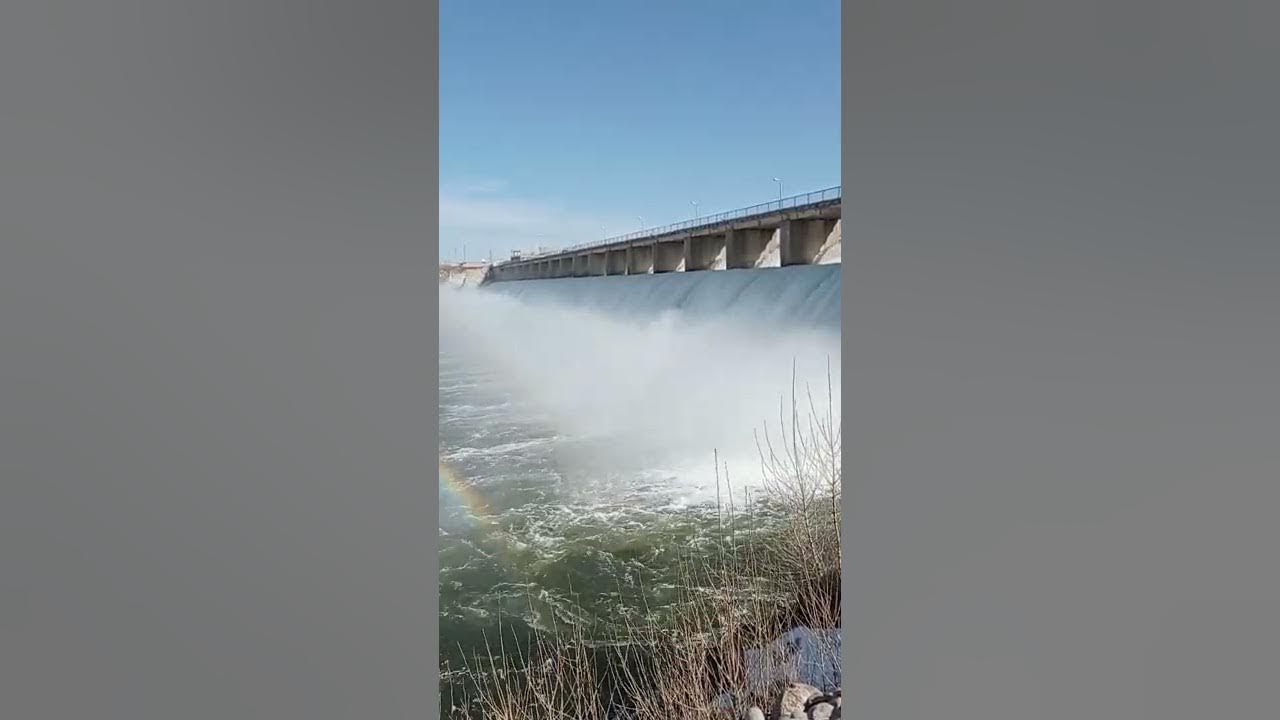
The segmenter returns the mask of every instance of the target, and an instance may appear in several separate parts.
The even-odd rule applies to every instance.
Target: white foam
[[[532,306],[510,297],[484,291],[471,293],[441,292],[441,340],[443,348],[471,365],[487,367],[504,392],[542,412],[556,434],[575,439],[593,439],[598,452],[615,453],[619,460],[643,458],[647,466],[677,479],[684,490],[675,501],[692,504],[716,499],[714,451],[719,451],[721,464],[728,463],[736,501],[759,477],[755,432],[767,424],[776,433],[781,409],[789,423],[793,361],[800,413],[808,414],[806,383],[824,412],[829,368],[834,396],[839,396],[839,343],[835,334],[818,330],[783,331],[687,319],[678,313],[667,312],[638,323],[569,307]],[[516,444],[495,450],[520,451],[546,442],[533,440],[527,447]]]

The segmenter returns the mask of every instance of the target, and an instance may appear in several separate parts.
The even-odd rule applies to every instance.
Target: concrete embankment
[[[441,263],[440,268],[439,282],[443,285],[451,285],[457,287],[473,287],[478,286],[484,282],[491,266],[487,263]]]

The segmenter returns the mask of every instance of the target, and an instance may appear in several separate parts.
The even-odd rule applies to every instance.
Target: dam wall
[[[672,240],[597,250],[541,260],[528,261],[516,266],[497,267],[487,281],[623,275],[642,275],[713,270],[776,267],[804,264],[839,264],[841,256],[841,220],[837,218],[800,223],[790,222],[773,229],[749,228],[726,230],[723,234]]]
[[[839,263],[841,238],[841,194],[839,186],[788,198],[619,236],[588,244],[527,255],[513,250],[512,259],[494,264],[486,282],[594,276],[653,275],[669,273]]]

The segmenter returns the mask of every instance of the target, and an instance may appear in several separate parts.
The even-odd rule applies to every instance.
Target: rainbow
[[[473,516],[479,519],[487,520],[490,514],[487,502],[481,493],[473,486],[465,478],[458,470],[450,465],[445,460],[439,459],[439,467],[440,487],[447,494],[457,500],[467,508]]]
[[[459,470],[451,465],[442,458],[439,462],[440,485],[442,492],[461,503],[484,532],[470,539],[484,551],[498,558],[506,567],[517,568],[523,566],[520,558],[513,554],[504,533],[496,532],[498,525],[487,501],[475,486],[468,482]]]

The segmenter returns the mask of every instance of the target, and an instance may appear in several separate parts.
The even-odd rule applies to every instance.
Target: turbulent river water
[[[679,558],[705,541],[717,526],[717,498],[733,493],[740,503],[760,481],[757,439],[766,428],[775,433],[784,402],[789,413],[793,376],[801,402],[807,406],[806,386],[823,405],[829,389],[839,399],[839,264],[626,277],[575,278],[498,283],[478,289],[441,287],[439,408],[440,430],[440,570],[442,659],[451,670],[498,640],[500,623],[506,634],[577,627],[599,630],[666,610],[675,598]]]

